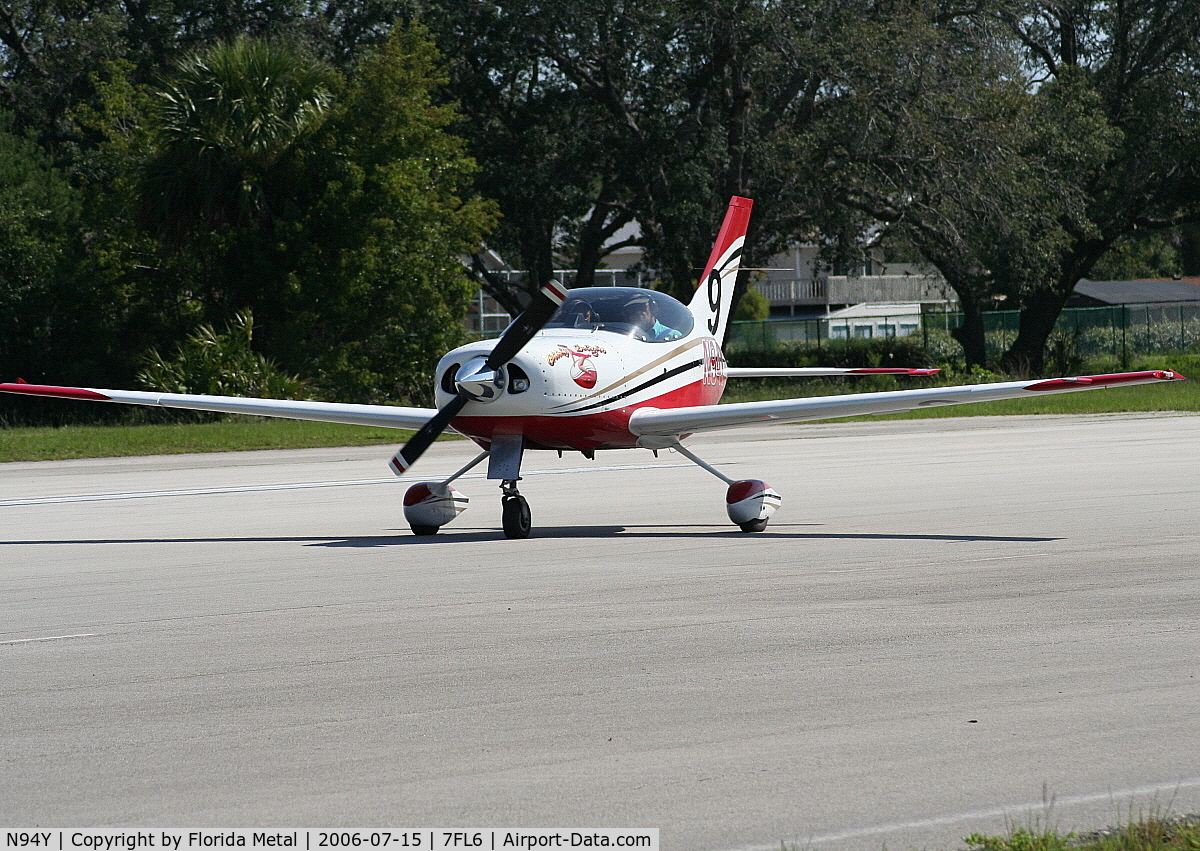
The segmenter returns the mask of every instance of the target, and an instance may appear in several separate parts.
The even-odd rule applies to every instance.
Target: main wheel
[[[739,526],[743,532],[751,533],[764,531],[768,523],[768,519],[764,518],[750,521],[739,524]]]
[[[437,534],[440,527],[436,526],[418,525],[410,524],[410,528],[415,536],[431,536]]]
[[[529,506],[524,497],[519,495],[512,495],[502,497],[502,518],[503,530],[506,537],[512,539],[519,539],[528,537],[531,529],[531,514]]]

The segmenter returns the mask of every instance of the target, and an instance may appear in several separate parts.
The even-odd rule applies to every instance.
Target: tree
[[[917,3],[899,7],[862,8],[843,45],[832,95],[820,106],[820,123],[811,135],[816,147],[812,167],[824,175],[819,216],[824,230],[835,239],[831,248],[845,262],[864,247],[865,236],[873,233],[875,241],[898,240],[912,245],[939,270],[958,295],[965,321],[957,333],[970,364],[986,362],[982,316],[994,285],[986,250],[974,236],[982,227],[1002,231],[1009,218],[1011,197],[999,197],[1026,183],[1012,174],[1021,163],[1015,149],[1022,130],[1020,93],[998,84],[1002,57],[989,49],[985,34],[942,19],[937,3]],[[1005,179],[992,182],[1001,168]],[[814,174],[809,182],[822,185]]]
[[[1139,231],[1158,230],[1200,220],[1200,69],[1197,64],[1200,41],[1200,6],[1191,0],[1127,0],[1118,4],[1092,0],[1026,0],[999,16],[1025,48],[1032,81],[1065,83],[1087,97],[1094,119],[1104,121],[1118,136],[1105,157],[1072,175],[1083,202],[1057,207],[1058,223],[1068,237],[1049,275],[1032,283],[1020,296],[1020,330],[1003,363],[1009,369],[1040,370],[1046,341],[1065,302],[1078,281],[1089,274],[1098,260],[1118,242]],[[1053,125],[1057,113],[1048,110],[1042,118]]]
[[[86,0],[76,3],[59,0],[21,0],[0,7],[0,107],[13,112],[15,126],[23,132],[30,132],[44,145],[55,150],[71,137],[70,129],[64,122],[69,110],[89,94],[89,72],[123,54],[122,28],[125,18],[115,0]]]
[[[1143,234],[1135,234],[1117,241],[1094,265],[1089,276],[1095,280],[1133,280],[1177,277],[1182,275],[1182,267],[1178,249],[1174,242],[1172,233],[1161,231],[1150,231]]]
[[[1172,0],[1135,0],[1118,4],[1080,0],[997,0],[959,9],[933,1],[902,4],[870,4],[860,9],[860,32],[849,37],[838,75],[821,107],[827,120],[817,138],[834,191],[826,195],[824,229],[885,237],[894,234],[919,248],[957,290],[966,316],[958,334],[970,363],[985,363],[981,312],[1000,298],[1021,311],[1020,332],[1000,364],[1010,372],[1041,371],[1046,341],[1072,288],[1114,244],[1137,231],[1160,229],[1197,219],[1197,180],[1196,47],[1200,29],[1200,6]],[[847,206],[862,217],[847,219]]]
[[[69,274],[74,227],[79,215],[79,198],[64,174],[54,168],[36,144],[22,134],[12,132],[12,114],[0,111],[0,359],[6,372],[36,378],[48,366],[47,357],[64,331],[63,326],[78,315],[71,308],[69,297],[71,288],[62,284]]]
[[[219,42],[183,60],[170,82],[158,92],[162,105],[157,117],[158,151],[146,166],[140,194],[142,219],[149,229],[169,243],[198,238],[201,234],[232,229],[273,230],[275,219],[288,215],[288,207],[297,202],[297,177],[303,168],[304,145],[328,119],[339,79],[329,66],[304,56],[293,44],[239,36],[230,41]]]
[[[485,167],[480,180],[498,199],[505,218],[501,231],[539,281],[555,254],[568,247],[585,283],[601,258],[600,247],[621,225],[637,219],[650,266],[661,274],[663,286],[689,294],[722,210],[732,194],[771,197],[753,219],[752,258],[761,258],[795,238],[805,219],[803,194],[791,191],[795,130],[810,121],[820,89],[829,34],[822,22],[838,9],[834,2],[794,0],[768,4],[731,0],[584,3],[577,0],[483,4],[467,0],[441,0],[426,15],[454,64],[454,91],[469,118],[466,132]]]
[[[0,289],[9,329],[0,345],[6,364],[29,377],[117,387],[130,381],[147,349],[167,351],[201,324],[220,328],[244,310],[254,310],[258,354],[281,358],[327,393],[342,379],[347,394],[361,398],[427,397],[427,370],[442,347],[456,341],[471,285],[461,262],[493,221],[489,205],[464,195],[474,165],[447,131],[455,116],[433,98],[445,78],[427,38],[394,25],[410,6],[408,0],[237,3],[169,0],[19,0],[0,9],[0,113],[7,104],[13,117],[0,128],[0,187],[0,266],[12,261]],[[359,74],[381,73],[396,90],[373,89]],[[35,183],[71,201],[52,211]]]
[[[162,271],[158,281],[194,320],[211,325],[229,323],[242,311],[251,311],[259,320],[259,345],[270,351],[278,335],[287,294],[288,247],[284,234],[309,200],[310,143],[331,114],[336,90],[343,84],[339,74],[289,41],[242,36],[216,43],[181,60],[174,75],[152,94],[156,102],[148,118],[150,141],[134,193],[138,222],[161,244],[154,266]]]
[[[244,35],[260,38],[279,38],[307,45],[312,52],[339,68],[348,68],[386,39],[395,23],[410,14],[410,0],[312,0],[263,0],[259,2],[229,2],[225,0],[16,0],[0,6],[0,107],[14,112],[18,129],[31,130],[61,161],[71,158],[71,146],[89,146],[100,140],[79,136],[67,116],[80,104],[93,98],[92,72],[110,62],[130,62],[130,80],[136,84],[153,84],[180,58],[214,42]]]
[[[453,108],[436,104],[435,95],[446,79],[439,53],[423,28],[398,26],[388,41],[354,68],[337,112],[315,143],[321,155],[314,165],[313,199],[289,240],[295,260],[285,315],[289,321],[278,349],[283,364],[312,359],[325,392],[356,395],[363,400],[390,398],[431,401],[430,374],[442,352],[461,341],[465,311],[476,288],[464,263],[494,224],[495,206],[471,192],[470,182],[476,168],[461,139],[447,132],[458,116]]]
[[[602,247],[632,216],[621,174],[622,149],[603,108],[584,95],[557,69],[536,36],[547,24],[540,16],[547,10],[533,3],[499,7],[467,0],[444,0],[431,6],[422,16],[435,32],[451,66],[450,94],[460,105],[465,119],[460,126],[482,168],[475,181],[480,193],[495,199],[502,217],[488,244],[510,263],[529,272],[527,280],[515,281],[489,274],[480,257],[475,264],[486,289],[514,316],[522,309],[529,296],[551,278],[555,268],[564,264],[578,270],[576,285],[589,285],[603,260]]]
[[[141,190],[143,218],[165,242],[164,262],[186,281],[206,323],[229,322],[241,311],[252,310],[256,325],[255,347],[326,394],[363,400],[426,397],[428,373],[441,350],[457,341],[472,288],[460,258],[473,251],[490,223],[490,207],[478,199],[459,197],[474,166],[459,141],[445,132],[455,113],[434,103],[431,95],[442,79],[435,50],[421,30],[401,28],[345,78],[288,42],[243,38],[218,43],[187,60],[161,93],[165,106],[158,116],[159,150],[148,162]]]
[[[1105,122],[1095,120],[1085,95],[1071,89],[1068,81],[1043,86],[1036,96],[1025,89],[1008,44],[977,15],[944,14],[937,3],[912,4],[877,15],[864,15],[842,61],[839,91],[822,106],[823,125],[816,134],[822,155],[817,161],[827,176],[822,222],[841,226],[851,242],[861,244],[863,235],[872,232],[876,240],[898,239],[914,247],[941,272],[958,297],[965,318],[955,333],[970,365],[988,366],[983,311],[1021,297],[1031,280],[1044,279],[1067,239],[1058,219],[1062,210],[1081,203],[1077,175],[1105,157],[1112,139]],[[844,207],[861,214],[841,225]]]

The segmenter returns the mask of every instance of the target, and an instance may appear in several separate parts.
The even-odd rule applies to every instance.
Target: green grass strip
[[[850,420],[910,419],[1006,415],[1053,414],[1084,415],[1111,413],[1200,412],[1200,358],[1184,355],[1151,360],[1133,365],[1127,371],[1175,368],[1191,380],[1126,387],[1116,387],[1015,399],[937,407],[890,415],[846,418]],[[897,378],[886,376],[834,379],[741,379],[730,382],[723,401],[750,401],[895,390],[971,383],[971,379],[962,375],[949,374],[927,379]],[[1100,374],[1123,371],[1116,363],[1090,364],[1078,374]],[[999,376],[988,376],[979,382],[1014,380]]]
[[[1200,816],[1191,814],[1177,817],[1161,817],[1151,816],[1133,820],[1122,826],[1081,834],[1069,833],[1064,835],[1054,831],[1035,828],[1015,828],[1005,835],[972,834],[963,839],[968,851],[1197,851],[1200,847]]]
[[[411,435],[412,431],[294,420],[232,417],[217,422],[149,425],[77,426],[0,429],[0,462],[55,460],[81,458],[348,446],[399,446]]]

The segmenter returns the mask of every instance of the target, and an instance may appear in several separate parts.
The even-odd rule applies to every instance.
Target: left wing
[[[121,403],[239,414],[409,429],[419,429],[437,413],[436,409],[377,405],[348,404],[287,400],[81,388],[19,383],[0,383],[0,392],[61,398]]]
[[[634,412],[629,422],[630,431],[639,436],[670,437],[702,431],[776,422],[786,423],[854,416],[888,414],[929,407],[997,400],[1184,379],[1179,373],[1166,370],[1138,372],[905,390],[665,409],[641,408]]]

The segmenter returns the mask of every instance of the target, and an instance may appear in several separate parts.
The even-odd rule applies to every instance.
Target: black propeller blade
[[[487,366],[494,370],[504,365],[524,347],[549,319],[566,298],[567,288],[557,282],[551,281],[536,294],[528,306],[509,327],[498,341],[487,360]]]
[[[410,439],[394,456],[390,463],[394,473],[398,476],[403,474],[437,438],[468,401],[468,397],[460,393],[449,402],[419,430]]]
[[[486,368],[493,371],[500,369],[520,351],[545,324],[567,297],[567,288],[557,282],[551,281],[536,294],[528,306],[509,327],[501,337],[486,360]],[[394,456],[390,463],[395,475],[403,475],[419,458],[445,429],[471,398],[460,388],[458,394],[432,417]]]

